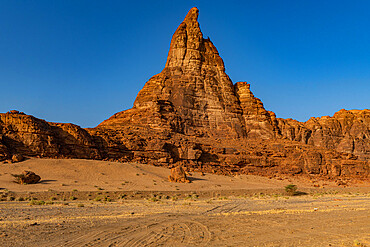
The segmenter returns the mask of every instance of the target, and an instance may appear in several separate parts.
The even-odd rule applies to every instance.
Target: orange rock
[[[34,184],[38,183],[41,179],[41,177],[33,172],[31,171],[25,171],[21,174],[14,174],[11,176],[15,177],[15,182],[21,184]]]
[[[190,180],[187,178],[186,173],[182,167],[181,166],[177,166],[177,167],[171,169],[171,175],[169,177],[169,181],[172,182],[189,183],[190,183]]]

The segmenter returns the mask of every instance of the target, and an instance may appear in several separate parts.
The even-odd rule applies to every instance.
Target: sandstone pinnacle
[[[179,122],[176,126],[183,126],[172,130],[183,133],[193,133],[197,131],[209,136],[214,135],[240,137],[245,134],[241,113],[241,109],[234,91],[233,83],[225,72],[224,63],[217,50],[209,39],[204,39],[197,20],[198,14],[198,8],[192,8],[189,12],[185,19],[179,26],[173,35],[165,67],[161,73],[152,77],[145,85],[143,89],[139,92],[134,104],[134,108],[151,108],[152,110],[159,109],[165,105],[170,106],[172,110],[169,112],[162,111],[157,114],[164,115],[166,119],[171,115],[176,115]]]
[[[250,174],[266,176],[290,175],[315,176],[328,179],[349,178],[368,179],[370,172],[370,110],[342,110],[330,117],[312,118],[306,122],[277,118],[273,112],[266,110],[261,100],[254,96],[249,83],[239,82],[234,85],[226,73],[223,61],[210,39],[204,39],[197,19],[199,12],[197,8],[192,8],[174,33],[170,45],[166,64],[161,72],[149,79],[137,96],[133,108],[117,113],[94,128],[84,129],[72,124],[52,123],[15,111],[0,115],[0,161],[6,162],[15,154],[40,157],[100,159],[125,162],[138,162],[171,168],[180,166],[189,171],[197,171],[228,175],[235,174]]]

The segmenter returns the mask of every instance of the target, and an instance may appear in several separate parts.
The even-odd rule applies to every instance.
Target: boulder
[[[12,174],[13,177],[15,177],[15,182],[21,184],[34,184],[38,183],[41,179],[41,177],[33,172],[31,171],[25,171],[21,174]]]
[[[177,166],[171,169],[171,175],[169,177],[169,181],[172,182],[188,183],[191,181],[187,178],[186,173],[182,166]]]
[[[22,154],[15,154],[13,155],[11,161],[12,159],[12,163],[15,163],[24,161],[25,158],[24,157]]]

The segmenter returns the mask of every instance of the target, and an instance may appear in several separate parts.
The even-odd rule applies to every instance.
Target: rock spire
[[[341,110],[332,117],[313,118],[304,123],[289,119],[280,119],[264,108],[262,101],[254,96],[250,89],[250,83],[239,82],[234,85],[226,73],[224,63],[213,43],[208,39],[204,39],[197,20],[199,12],[197,8],[192,8],[173,35],[166,63],[163,70],[148,81],[138,95],[132,108],[115,114],[95,128],[87,129],[71,124],[52,123],[15,111],[0,115],[0,161],[10,159],[15,153],[27,156],[82,158],[112,160],[147,163],[167,167],[181,166],[187,171],[192,170],[222,174],[251,174],[267,176],[277,176],[281,174],[318,176],[331,179],[346,178],[368,179],[370,172],[370,110]]]
[[[172,106],[173,112],[157,112],[161,115],[171,115],[174,111],[180,122],[181,128],[172,129],[184,133],[193,133],[198,132],[210,136],[214,135],[225,136],[241,137],[245,135],[240,106],[236,97],[233,84],[225,72],[224,63],[217,50],[209,39],[204,39],[197,20],[199,12],[197,8],[192,8],[177,29],[172,38],[167,60],[165,67],[161,73],[152,77],[145,85],[143,89],[139,92],[134,104],[134,108],[144,108],[159,109],[165,105]]]

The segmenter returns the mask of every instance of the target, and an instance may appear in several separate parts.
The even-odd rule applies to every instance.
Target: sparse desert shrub
[[[155,202],[159,201],[159,199],[155,197],[151,197],[150,199],[149,197],[149,201]]]
[[[71,196],[70,199],[71,200],[75,200],[78,199],[74,196]]]
[[[101,201],[102,200],[102,196],[98,196],[94,198],[94,201]]]
[[[127,199],[127,195],[126,194],[122,194],[122,195],[117,198],[119,199]]]
[[[366,245],[357,240],[354,240],[353,245],[354,246],[366,247]]]
[[[294,196],[296,194],[297,190],[297,186],[293,184],[288,184],[290,185],[285,186],[285,190],[288,194],[289,195]]]
[[[186,200],[191,199],[192,199],[192,196],[190,195],[186,195],[184,199]]]
[[[14,201],[15,199],[15,197],[13,196],[8,196],[7,199],[7,201]]]
[[[30,205],[45,205],[45,201],[39,200],[31,200],[29,204]]]
[[[81,203],[76,206],[78,207],[84,207],[84,204]]]
[[[111,202],[112,200],[113,199],[106,197],[108,196],[98,196],[94,198],[94,201],[107,202]]]

